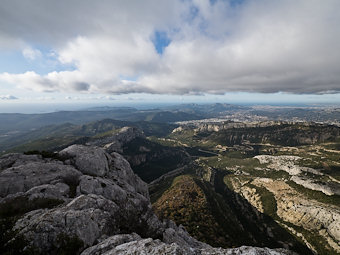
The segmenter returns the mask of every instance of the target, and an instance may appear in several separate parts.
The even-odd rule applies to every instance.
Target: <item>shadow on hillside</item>
[[[226,172],[217,170],[214,183],[215,192],[221,195],[224,202],[234,216],[236,216],[237,220],[241,225],[242,232],[236,233],[235,232],[236,227],[224,222],[218,222],[219,224],[228,234],[231,230],[233,235],[236,235],[235,242],[235,246],[245,245],[254,246],[274,248],[287,248],[297,252],[300,254],[314,254],[303,243],[281,226],[270,216],[259,211],[240,195],[227,187],[223,181],[223,178],[226,174]],[[216,209],[219,206],[214,204],[212,197],[209,201]],[[218,210],[215,214],[216,220],[220,219]]]

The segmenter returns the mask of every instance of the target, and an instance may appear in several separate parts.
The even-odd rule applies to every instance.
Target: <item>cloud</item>
[[[86,100],[84,101],[93,100],[111,100],[109,101],[113,100],[117,100],[112,96],[84,96],[80,97],[76,96],[65,96],[65,99],[68,100]]]
[[[55,97],[45,96],[41,97],[34,98],[36,99],[34,100],[45,101],[51,101],[57,99]]]
[[[27,59],[30,60],[35,60],[42,57],[42,53],[37,49],[33,49],[30,47],[28,47],[26,48],[22,51],[23,56]]]
[[[116,94],[141,93],[178,94],[200,94],[204,93],[221,94],[231,91],[260,92],[269,93],[279,92],[320,94],[340,92],[340,29],[340,18],[338,14],[340,0],[287,0],[275,1],[267,0],[245,1],[235,6],[228,1],[178,0],[166,1],[104,1],[98,3],[90,0],[80,1],[48,1],[38,0],[39,4],[29,4],[33,1],[6,0],[0,11],[0,47],[12,40],[14,47],[21,42],[28,44],[44,43],[53,49],[60,63],[75,66],[75,71],[55,71],[42,76],[33,71],[20,74],[1,73],[0,79],[24,88],[40,91],[82,92]],[[155,34],[159,30],[168,41],[161,52],[155,46]],[[33,59],[40,57],[39,52],[31,48],[26,48],[26,58]],[[131,81],[122,77],[137,77]]]
[[[12,95],[0,95],[0,100],[14,100],[18,99],[18,98]]]
[[[110,100],[114,101],[112,100],[116,100],[116,98],[112,96],[105,96],[104,99]]]

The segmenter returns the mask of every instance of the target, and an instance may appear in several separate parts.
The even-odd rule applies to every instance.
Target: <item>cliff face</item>
[[[179,227],[169,220],[160,221],[153,212],[150,203],[147,186],[140,178],[133,173],[128,162],[120,155],[114,152],[108,155],[102,148],[77,145],[73,145],[56,154],[51,158],[44,158],[40,155],[9,154],[0,158],[0,190],[1,242],[0,253],[5,254],[15,253],[28,254],[137,254],[293,254],[285,250],[272,250],[265,248],[244,247],[233,249],[217,249],[196,240],[190,236],[183,227]]]
[[[137,128],[133,127],[123,127],[117,133],[113,134],[110,136],[99,139],[95,139],[94,141],[88,142],[88,145],[104,147],[105,148],[107,152],[111,153],[112,152],[117,152],[122,153],[123,151],[123,145],[137,138],[145,138],[145,136],[141,130]]]
[[[205,135],[203,140],[211,140],[221,144],[230,146],[231,145],[247,143],[271,143],[281,145],[288,145],[290,146],[314,144],[336,139],[340,134],[340,128],[336,126],[312,123],[298,123],[275,121],[267,121],[269,122],[241,123],[236,122],[213,124],[196,124],[194,130],[197,134],[204,133],[210,134],[209,136]],[[173,133],[180,132],[188,128],[184,126],[173,130]]]

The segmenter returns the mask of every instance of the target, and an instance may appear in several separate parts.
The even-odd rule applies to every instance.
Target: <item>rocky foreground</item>
[[[0,192],[1,240],[0,254],[81,254],[85,255],[96,254],[270,254],[294,254],[287,250],[250,247],[244,247],[229,249],[213,248],[192,238],[183,227],[179,226],[168,220],[160,221],[153,212],[149,198],[147,185],[137,176],[133,172],[129,164],[122,156],[117,153],[108,154],[102,148],[73,145],[56,154],[47,156],[37,155],[9,154],[0,158]]]

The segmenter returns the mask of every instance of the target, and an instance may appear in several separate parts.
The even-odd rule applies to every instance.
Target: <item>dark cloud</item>
[[[84,82],[77,82],[73,84],[72,85],[72,89],[76,91],[88,91],[90,87],[90,85],[88,83]]]

